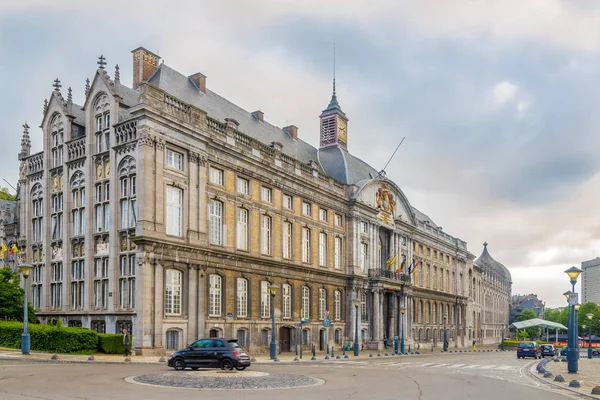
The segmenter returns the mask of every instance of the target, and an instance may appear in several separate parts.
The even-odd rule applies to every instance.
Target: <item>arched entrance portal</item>
[[[290,352],[291,350],[291,341],[292,329],[289,327],[281,327],[279,333],[279,338],[281,350],[283,352]]]

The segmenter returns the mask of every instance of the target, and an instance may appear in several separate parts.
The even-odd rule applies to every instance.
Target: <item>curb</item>
[[[568,391],[588,399],[599,400],[600,396],[596,396],[591,394],[588,394],[580,390],[574,389],[570,387],[562,385],[551,380],[545,379],[541,376],[535,373],[536,367],[536,361],[532,361],[531,365],[526,366],[526,369],[529,375],[532,376],[539,381],[543,383],[551,386],[557,388]]]

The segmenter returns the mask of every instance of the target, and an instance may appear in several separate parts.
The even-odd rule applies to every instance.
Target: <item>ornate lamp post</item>
[[[270,309],[271,313],[272,325],[272,330],[270,346],[270,359],[277,361],[277,353],[275,337],[275,318],[274,307],[276,292],[279,287],[274,284],[268,286],[270,292],[271,300]]]
[[[404,326],[404,316],[406,311],[406,307],[402,307],[400,308],[401,316],[401,338],[400,349],[400,353],[403,354],[405,353],[405,345]]]
[[[358,324],[359,315],[358,311],[360,303],[360,299],[356,298],[352,301],[355,307],[355,334],[353,350],[354,350],[354,356],[358,356],[359,354],[358,334],[358,330],[359,322]]]
[[[568,332],[568,346],[567,351],[568,373],[577,373],[578,369],[578,360],[579,356],[578,343],[577,321],[575,301],[569,300],[570,314]],[[578,277],[581,273],[583,271],[573,266],[564,272],[569,276],[572,287],[572,291],[569,294],[569,298],[575,293],[575,286]]]
[[[24,320],[24,328],[22,336],[21,344],[21,348],[22,354],[26,355],[30,355],[30,335],[28,331],[28,313],[27,290],[27,279],[33,267],[29,264],[23,264],[19,266],[19,267],[24,279]]]
[[[592,313],[587,313],[586,316],[590,322],[589,326],[588,341],[588,359],[592,359],[593,358],[592,347],[592,342],[591,338],[592,330],[592,321],[594,314]]]
[[[443,341],[444,339],[443,348],[443,352],[447,352],[448,350],[447,332],[446,325],[448,316],[448,312],[444,312],[443,316],[444,320],[444,336]]]
[[[502,326],[501,335],[501,351],[505,351],[504,340],[504,332],[505,326],[503,322]]]

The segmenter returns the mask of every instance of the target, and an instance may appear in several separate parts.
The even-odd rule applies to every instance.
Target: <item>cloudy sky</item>
[[[33,153],[41,149],[40,123],[44,98],[50,97],[53,79],[60,77],[64,88],[72,86],[75,102],[82,104],[86,77],[94,76],[98,55],[105,55],[111,76],[117,63],[121,66],[121,82],[132,82],[131,50],[141,45],[159,54],[167,64],[187,75],[200,71],[209,77],[206,86],[248,110],[263,109],[266,119],[277,126],[296,124],[303,139],[318,146],[318,114],[327,106],[331,93],[333,41],[337,49],[337,89],[339,102],[349,118],[349,150],[380,170],[402,137],[407,138],[387,170],[389,177],[399,184],[411,202],[451,234],[467,241],[471,252],[478,256],[487,240],[490,253],[513,272],[513,293],[536,293],[551,307],[563,305],[562,292],[570,288],[564,269],[600,255],[600,167],[600,135],[597,130],[600,117],[600,6],[594,0],[428,0],[414,1],[306,0],[134,1],[22,0],[0,3],[0,74],[3,92],[0,103],[2,145],[0,177],[16,185],[21,126],[26,120],[32,128]]]

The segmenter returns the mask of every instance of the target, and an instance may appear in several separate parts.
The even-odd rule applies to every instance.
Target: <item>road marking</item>
[[[452,365],[449,365],[448,368],[461,368],[467,365],[468,364],[456,364]]]
[[[451,364],[440,364],[436,365],[433,365],[432,368],[440,368],[449,366]]]
[[[494,365],[483,365],[485,366],[481,366],[479,369],[485,370],[495,368],[493,367],[497,367]]]
[[[424,363],[426,364],[421,364],[422,367],[426,367],[436,365],[435,363]]]
[[[510,370],[515,369],[517,370],[521,368],[519,366],[515,366],[503,365],[502,366],[498,366],[497,369],[502,370]]]
[[[473,364],[469,365],[463,368],[464,369],[474,369],[480,367],[480,365],[476,364]]]

